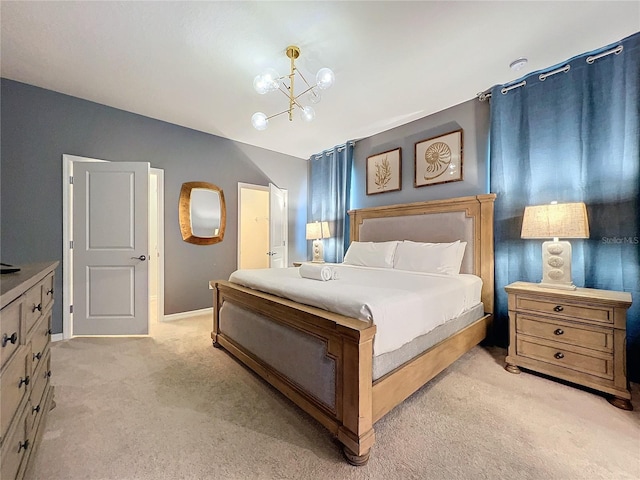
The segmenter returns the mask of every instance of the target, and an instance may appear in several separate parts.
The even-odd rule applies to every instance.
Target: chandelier
[[[264,94],[273,91],[280,91],[289,98],[289,106],[287,110],[268,116],[261,112],[257,112],[251,117],[252,125],[258,130],[263,130],[267,128],[269,119],[287,113],[291,122],[293,119],[293,112],[296,107],[300,110],[300,115],[303,120],[309,122],[315,118],[315,110],[310,106],[301,105],[301,97],[307,93],[310,102],[316,104],[321,100],[321,90],[325,90],[331,87],[336,79],[332,70],[326,67],[319,70],[316,75],[316,83],[312,86],[295,66],[295,61],[300,55],[300,48],[292,45],[287,47],[286,54],[290,61],[290,74],[281,77],[272,67],[255,77],[253,85],[257,93]],[[296,94],[294,88],[296,74],[301,78],[305,85],[304,90]]]

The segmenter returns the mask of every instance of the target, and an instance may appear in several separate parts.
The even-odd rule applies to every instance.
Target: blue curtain
[[[349,239],[349,221],[347,213],[349,207],[350,190],[354,142],[351,141],[311,157],[309,161],[309,202],[308,221],[329,221],[331,237],[323,240],[325,261],[342,263]]]
[[[627,318],[627,357],[629,378],[640,379],[640,111],[640,32],[609,46],[577,57],[542,72],[536,72],[505,86],[496,86],[491,90],[490,167],[491,191],[497,194],[495,209],[496,328],[498,344],[508,344],[507,298],[503,286],[518,280],[539,282],[542,274],[541,241],[520,239],[520,232],[524,207],[556,201],[560,202],[583,201],[587,206],[591,238],[584,240],[571,240],[573,251],[573,280],[577,286],[630,292],[634,301]],[[621,46],[623,50],[588,62],[588,58]],[[552,72],[567,65],[571,68],[541,80],[539,74]],[[526,85],[508,89],[524,81]]]

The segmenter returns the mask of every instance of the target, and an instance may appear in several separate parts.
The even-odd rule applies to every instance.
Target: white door
[[[273,184],[269,184],[270,195],[269,220],[269,253],[270,259],[269,264],[270,268],[285,268],[288,264],[288,247],[287,243],[288,233],[288,190],[280,189]]]
[[[119,335],[148,334],[148,245],[149,163],[139,162],[124,162],[94,163],[74,162],[73,188],[73,335]]]

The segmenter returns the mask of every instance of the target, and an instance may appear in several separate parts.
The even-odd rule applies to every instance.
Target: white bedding
[[[377,328],[373,348],[375,356],[395,350],[417,337],[426,333],[480,303],[482,282],[479,277],[467,274],[451,275],[412,272],[386,268],[374,268],[332,264],[338,273],[338,280],[320,281],[300,277],[299,268],[238,270],[231,274],[229,281],[313,306],[375,324]]]

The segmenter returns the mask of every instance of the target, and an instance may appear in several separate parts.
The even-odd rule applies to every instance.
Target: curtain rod
[[[333,148],[337,148],[338,152],[339,152],[343,151],[346,147],[348,145],[354,146],[355,145],[355,141],[353,139],[352,141],[344,142],[346,143]],[[318,154],[314,154],[313,157],[317,160],[326,154],[328,155],[333,154],[333,149],[328,149]]]
[[[612,49],[593,56],[588,56],[585,63],[592,64],[599,59],[612,54],[619,55],[624,49],[623,45],[619,45]],[[538,76],[539,80],[542,81],[551,76],[560,73],[567,73],[571,68],[569,64],[564,65],[564,66],[549,72],[543,73]],[[477,93],[476,95],[479,101],[485,101],[492,97],[490,89],[485,91]],[[509,91],[526,85],[526,81],[521,82],[501,89],[501,93],[505,95]]]

